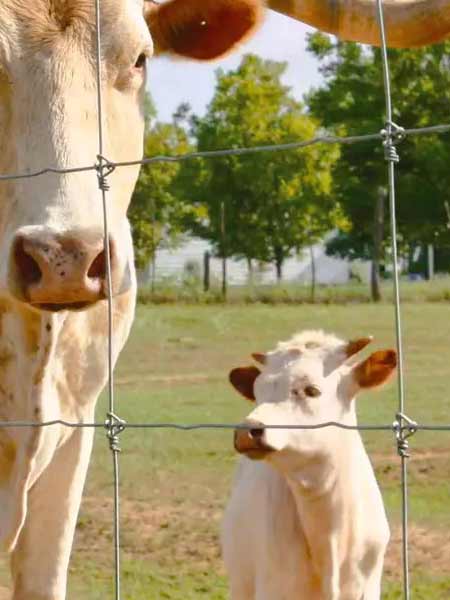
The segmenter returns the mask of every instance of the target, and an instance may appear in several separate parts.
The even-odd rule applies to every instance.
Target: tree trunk
[[[156,274],[156,253],[154,253],[152,257],[151,278],[151,293],[153,296],[155,292]]]
[[[247,282],[250,287],[253,287],[254,283],[254,275],[253,262],[251,258],[247,257],[247,261],[248,275]]]
[[[152,269],[151,274],[152,272],[151,283],[151,295],[153,296],[155,292],[156,274],[156,238],[155,234],[156,216],[155,203],[154,198],[151,198],[151,212],[152,234],[151,238],[152,248]]]
[[[222,200],[220,207],[220,221],[221,235],[222,257],[222,295],[224,302],[227,297],[227,261],[226,238],[226,224],[225,205]]]
[[[313,246],[310,246],[311,268],[311,302],[313,303],[315,302],[316,280],[316,266]]]
[[[428,281],[429,281],[433,280],[434,276],[434,248],[433,244],[428,244],[427,249],[427,277]]]
[[[210,254],[207,250],[204,254],[204,263],[203,280],[203,284],[204,292],[208,292],[210,288],[210,258],[211,258]]]
[[[275,260],[276,272],[277,282],[278,284],[282,282],[283,276],[283,259],[281,256],[277,256]]]
[[[380,188],[377,195],[374,210],[373,244],[371,272],[371,297],[373,302],[378,302],[382,300],[380,281],[380,260],[382,251],[382,247],[384,228],[384,204],[386,192],[384,188]]]
[[[226,300],[227,296],[227,258],[224,256],[222,259],[222,294],[223,300]]]

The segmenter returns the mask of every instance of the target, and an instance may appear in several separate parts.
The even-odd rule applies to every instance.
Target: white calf
[[[372,468],[358,431],[334,428],[314,429],[267,429],[271,425],[312,425],[330,421],[356,426],[355,396],[360,389],[376,387],[388,379],[396,368],[396,354],[393,350],[377,351],[361,363],[350,365],[348,360],[371,341],[367,338],[348,343],[321,332],[305,332],[279,345],[272,353],[252,355],[263,366],[261,371],[254,366],[232,370],[230,379],[235,388],[248,399],[256,401],[256,407],[244,422],[252,429],[235,431],[235,449],[244,455],[240,462],[232,495],[224,520],[222,541],[224,558],[230,579],[232,600],[379,600],[384,553],[389,539],[389,530],[382,499]]]

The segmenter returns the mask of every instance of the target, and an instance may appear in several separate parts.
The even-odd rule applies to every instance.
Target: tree
[[[312,244],[334,225],[340,214],[339,206],[331,199],[331,168],[339,155],[336,147],[309,147],[301,150],[262,153],[204,160],[185,165],[180,174],[189,199],[198,209],[196,218],[190,221],[189,226],[194,233],[212,242],[218,255],[245,257],[250,265],[253,259],[275,263],[279,280],[281,279],[283,263],[290,254]],[[293,98],[289,88],[282,84],[281,79],[287,64],[264,60],[248,54],[236,70],[228,72],[218,69],[215,94],[204,117],[192,119],[192,131],[200,151],[285,143],[312,138],[317,133],[318,123],[304,112],[302,105]],[[226,236],[220,235],[223,217],[222,206],[225,214]]]
[[[350,135],[376,132],[382,128],[385,105],[380,52],[354,43],[343,44],[317,32],[309,38],[309,49],[320,61],[325,84],[308,95],[307,102],[311,113],[329,129],[338,133]],[[333,175],[337,197],[351,226],[328,245],[329,253],[352,258],[371,258],[373,263],[372,288],[374,299],[379,297],[377,278],[380,264],[384,262],[384,249],[391,239],[383,215],[388,215],[386,184],[386,167],[381,144],[377,141],[343,146],[339,163],[335,165]],[[449,236],[444,202],[448,200],[449,180],[448,163],[450,156],[448,141],[445,137],[423,136],[406,140],[398,148],[401,158],[397,172],[398,222],[400,248],[405,250],[413,243],[448,243]],[[447,119],[450,96],[449,43],[417,50],[390,51],[390,65],[395,121],[405,127],[426,126]]]
[[[146,266],[158,248],[163,242],[169,244],[174,242],[182,232],[183,212],[188,209],[179,196],[181,190],[174,184],[180,167],[179,163],[157,162],[143,166],[131,202],[129,216],[132,225],[136,262],[137,267],[142,268]],[[190,151],[191,147],[186,131],[175,122],[171,123],[161,123],[150,119],[146,119],[145,156],[175,155]]]

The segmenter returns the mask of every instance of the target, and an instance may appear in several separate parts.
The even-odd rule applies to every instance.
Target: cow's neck
[[[26,400],[37,386],[42,383],[43,374],[46,370],[51,358],[57,336],[58,322],[50,315],[45,315],[27,308],[23,305],[0,297],[0,358],[1,380],[0,393],[4,396],[3,405],[8,398],[13,404],[8,411],[8,415],[14,414],[14,419],[23,420],[38,420],[41,416],[36,406],[30,411]]]
[[[61,419],[71,421],[77,421],[83,418],[85,403],[92,403],[104,382],[104,364],[107,358],[100,357],[98,363],[94,360],[98,354],[94,346],[87,316],[82,314],[62,312],[54,314],[35,311],[20,303],[0,299],[0,396],[0,419],[40,422]],[[98,375],[98,381],[91,385],[90,369],[85,369],[84,378],[79,377],[83,366],[83,360],[88,348],[93,352],[92,367]],[[99,327],[98,334],[104,334],[103,327]],[[100,337],[97,345],[104,345]],[[94,312],[102,312],[94,308]],[[101,316],[96,319],[101,321]]]
[[[359,434],[346,431],[346,435],[354,439],[343,439],[338,452],[328,454],[304,466],[298,473],[288,478],[288,484],[293,494],[297,508],[300,525],[304,532],[315,573],[319,577],[323,598],[334,599],[339,597],[340,575],[343,563],[349,561],[345,551],[352,545],[348,543],[351,538],[358,508],[358,495],[351,492],[359,487],[355,486],[352,462],[355,452],[364,451]]]

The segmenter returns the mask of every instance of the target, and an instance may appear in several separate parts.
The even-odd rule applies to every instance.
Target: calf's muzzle
[[[102,232],[88,230],[62,234],[47,231],[17,234],[13,243],[13,273],[14,285],[21,299],[39,309],[53,311],[69,309],[81,309],[106,297],[106,269],[107,265]],[[117,270],[117,259],[114,245],[110,239],[109,245],[110,249],[113,288],[118,275]]]
[[[257,460],[262,459],[275,450],[264,441],[265,433],[265,427],[262,423],[255,421],[248,420],[243,423],[244,428],[235,430],[234,435],[234,446],[237,452],[243,454],[252,459]]]

